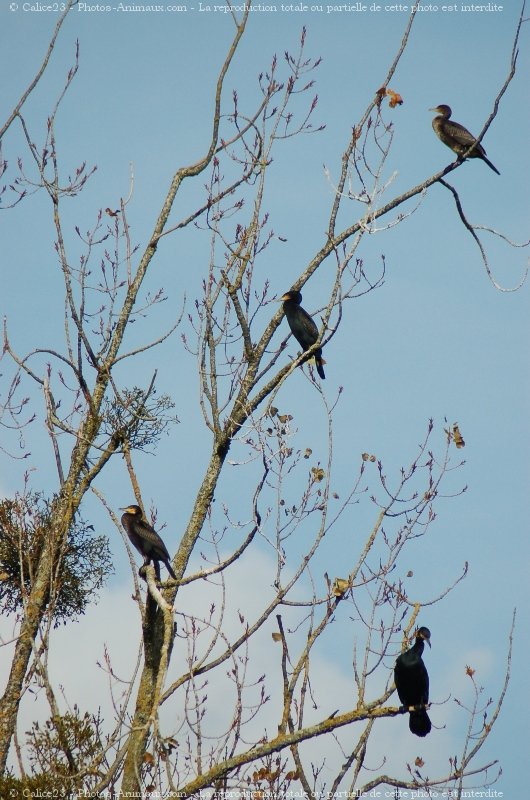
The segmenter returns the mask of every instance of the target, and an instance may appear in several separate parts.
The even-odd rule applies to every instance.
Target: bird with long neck
[[[430,639],[431,635],[429,629],[421,626],[416,633],[414,645],[408,650],[400,654],[396,661],[394,672],[395,683],[399,698],[403,706],[409,713],[409,728],[412,733],[420,737],[425,737],[431,730],[431,723],[425,707],[429,704],[429,677],[422,657],[425,641],[430,646]]]
[[[121,518],[121,522],[132,544],[143,557],[145,566],[153,561],[157,578],[160,579],[160,572],[159,561],[163,562],[172,578],[176,580],[176,576],[171,566],[169,553],[162,539],[154,529],[143,517],[142,509],[137,505],[133,504],[121,509],[125,512]]]
[[[500,175],[498,170],[487,157],[485,149],[469,131],[462,125],[450,119],[452,111],[448,105],[442,104],[428,110],[435,111],[437,115],[432,121],[433,129],[440,140],[461,158],[467,153],[466,158],[479,158],[485,162],[493,171]],[[466,152],[475,144],[472,151],[468,153]]]
[[[304,352],[317,342],[319,337],[319,332],[317,326],[312,318],[301,306],[302,296],[300,292],[295,290],[290,290],[283,295],[280,299],[283,303],[283,309],[292,333]],[[318,347],[311,355],[314,356],[316,368],[321,379],[325,379],[325,375],[323,365],[325,362],[322,357],[322,348]]]

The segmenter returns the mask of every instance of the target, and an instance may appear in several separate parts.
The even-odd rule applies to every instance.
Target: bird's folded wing
[[[469,147],[477,140],[464,126],[450,120],[445,123],[444,128],[446,134],[452,137],[461,144]]]

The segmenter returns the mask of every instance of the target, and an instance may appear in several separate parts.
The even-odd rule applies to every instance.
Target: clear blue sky
[[[510,800],[523,796],[523,745],[528,739],[527,639],[529,554],[527,505],[529,470],[528,285],[515,294],[497,292],[487,278],[477,248],[458,220],[451,195],[434,185],[416,213],[391,231],[365,238],[358,255],[375,270],[382,253],[386,259],[386,282],[381,289],[348,305],[342,327],[326,349],[326,391],[332,398],[340,385],[345,388],[336,416],[335,474],[339,485],[357,464],[360,452],[372,452],[382,459],[388,473],[411,460],[432,416],[440,431],[445,421],[458,421],[466,442],[462,481],[470,487],[464,496],[443,506],[425,563],[417,563],[436,587],[444,587],[468,560],[470,575],[451,596],[428,612],[434,647],[429,654],[433,697],[470,652],[483,653],[485,696],[496,695],[501,685],[512,609],[518,607],[512,682],[487,754],[499,757],[505,771],[497,787]],[[146,244],[174,169],[201,156],[208,142],[214,81],[234,28],[227,14],[198,11],[198,2],[186,12],[151,13],[75,10],[65,24],[49,68],[24,112],[39,142],[44,135],[45,117],[73,59],[76,38],[80,40],[80,70],[61,112],[58,134],[63,160],[73,170],[83,159],[99,168],[84,193],[66,209],[66,224],[88,230],[99,208],[118,208],[120,196],[127,196],[130,164],[134,164],[135,192],[128,211],[134,240]],[[275,231],[288,241],[273,243],[258,267],[278,294],[286,290],[323,242],[331,189],[322,165],[336,178],[350,130],[383,80],[404,31],[407,12],[328,12],[324,11],[254,12],[228,77],[224,94],[237,87],[242,106],[257,95],[257,75],[269,66],[272,55],[296,50],[302,24],[307,27],[306,54],[324,59],[316,74],[319,101],[313,122],[327,124],[323,132],[284,143],[279,152],[267,205]],[[387,170],[398,172],[390,196],[424,179],[451,161],[451,153],[432,134],[430,106],[450,103],[456,119],[478,133],[506,76],[520,4],[511,1],[498,13],[451,11],[422,11],[415,22],[411,42],[390,85],[404,97],[404,105],[387,114],[395,124],[395,142]],[[38,343],[58,346],[62,330],[63,302],[46,199],[38,195],[0,217],[2,245],[0,312],[7,315],[12,343],[20,353]],[[471,221],[495,228],[520,242],[528,235],[529,113],[527,80],[530,64],[527,30],[521,38],[518,72],[483,143],[500,176],[476,159],[450,175]],[[138,464],[145,500],[156,502],[170,550],[188,516],[192,496],[209,454],[209,444],[201,428],[193,358],[185,354],[178,334],[154,356],[162,390],[172,393],[181,423],[159,446],[156,457],[146,455]],[[6,1],[0,11],[2,85],[0,95],[2,122],[38,68],[57,17],[54,13],[10,8]],[[197,296],[208,255],[207,236],[187,235],[162,242],[146,288],[164,287],[170,299],[147,324],[154,339],[177,313],[185,291],[189,300]],[[292,414],[299,430],[295,444],[325,454],[325,427],[321,408],[302,374],[294,374],[281,392],[282,409]],[[7,496],[21,487],[22,469],[31,468],[34,487],[49,491],[55,488],[48,440],[42,428],[35,428],[31,463],[15,464],[1,455],[0,487]],[[514,250],[484,234],[493,271],[503,286],[518,284],[528,258],[524,250]],[[111,536],[116,569],[111,591],[130,591],[130,577],[122,543],[97,509],[87,508]],[[105,492],[117,508],[132,500],[123,464],[116,462],[105,478]],[[304,289],[304,306],[312,311],[323,304],[329,284],[323,269]],[[5,141],[3,156],[13,164],[22,147],[15,125]],[[199,190],[190,186],[176,210],[183,213]],[[238,491],[227,478],[222,498],[234,501]],[[435,753],[435,736],[431,736],[424,751]],[[144,362],[150,376],[152,357]]]

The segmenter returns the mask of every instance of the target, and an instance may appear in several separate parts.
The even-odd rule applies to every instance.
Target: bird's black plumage
[[[428,628],[422,627],[417,631],[414,645],[408,650],[400,654],[396,661],[394,673],[396,688],[402,705],[408,709],[415,707],[410,713],[409,720],[409,727],[411,732],[420,737],[426,736],[431,730],[431,723],[425,708],[429,701],[429,677],[422,656],[425,640],[430,645],[430,632]]]
[[[437,112],[438,116],[433,119],[432,124],[433,128],[439,139],[451,149],[459,156],[463,156],[476,141],[476,138],[462,125],[450,119],[452,112],[450,107],[443,104],[429,110]],[[481,143],[478,143],[473,150],[467,157],[472,158],[480,158],[495,172],[500,175],[498,170],[486,156],[486,152]]]
[[[283,295],[281,299],[283,302],[283,309],[292,333],[302,348],[304,352],[317,342],[319,335],[317,326],[312,318],[301,306],[302,296],[299,291],[291,290]],[[317,371],[321,379],[325,379],[325,375],[323,367],[324,361],[322,357],[322,348],[317,348],[312,355],[314,357]]]
[[[162,561],[165,565],[171,577],[176,580],[176,576],[171,566],[169,553],[162,539],[152,526],[144,520],[141,508],[137,505],[131,505],[121,510],[125,511],[121,518],[122,524],[132,544],[144,558],[144,565],[148,565],[153,560],[158,579],[160,576],[158,562]]]

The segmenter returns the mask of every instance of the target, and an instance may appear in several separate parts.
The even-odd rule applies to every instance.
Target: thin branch
[[[529,270],[529,266],[525,270],[523,276],[519,283],[515,286],[511,288],[507,288],[502,286],[496,281],[490,268],[486,252],[475,230],[477,226],[473,226],[467,219],[464,213],[462,205],[458,194],[456,190],[453,186],[440,178],[439,183],[449,190],[453,195],[460,218],[466,228],[470,233],[475,241],[480,251],[481,255],[488,277],[495,288],[502,292],[514,292],[520,289],[526,281]]]
[[[60,30],[66,17],[72,8],[77,4],[77,0],[67,0],[65,8],[58,20],[55,28],[42,64],[36,75],[18,102],[5,124],[0,130],[0,142],[5,133],[19,113],[23,105],[38,83],[47,67],[57,39]]]

